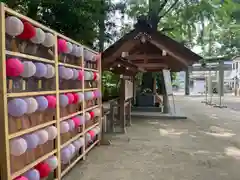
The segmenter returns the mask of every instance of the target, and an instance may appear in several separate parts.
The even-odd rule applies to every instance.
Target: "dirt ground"
[[[160,180],[240,180],[240,151],[238,147],[240,148],[240,113],[229,109],[221,109],[210,107],[200,103],[199,98],[181,96],[176,98],[178,106],[181,106],[181,110],[189,117],[187,120],[133,120],[133,125],[129,129],[127,135],[119,135],[113,138],[111,146],[100,146],[91,151],[84,164],[80,163],[65,177],[65,180]]]

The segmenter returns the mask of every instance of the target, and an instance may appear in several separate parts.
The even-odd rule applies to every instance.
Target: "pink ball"
[[[52,95],[50,95],[46,96],[46,97],[48,101],[48,108],[55,108],[56,106],[56,97]]]
[[[75,127],[76,127],[80,126],[80,119],[77,117],[73,117],[72,120],[74,121]]]
[[[58,51],[62,53],[65,53],[67,50],[67,44],[66,40],[62,39],[58,39]]]
[[[20,60],[16,58],[9,58],[8,60],[7,58],[6,65],[6,75],[9,76],[15,77],[20,76],[21,72],[22,74],[24,70],[24,66]]]
[[[91,130],[87,132],[91,135],[91,138],[92,140],[95,136],[95,132]]]
[[[79,73],[78,80],[83,80],[84,79],[84,75],[82,74],[84,74],[82,70],[80,70]]]
[[[14,179],[15,180],[29,180],[29,179],[23,176],[21,176]]]
[[[66,93],[67,98],[68,96],[69,104],[72,104],[74,101],[74,95],[71,93]]]

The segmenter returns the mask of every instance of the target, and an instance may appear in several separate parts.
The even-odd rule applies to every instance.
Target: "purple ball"
[[[67,96],[65,94],[61,94],[59,97],[59,102],[61,107],[65,107],[69,104],[69,100]]]
[[[40,174],[38,170],[34,169],[28,171],[23,175],[27,178],[29,179],[27,180],[40,180]]]
[[[19,117],[23,115],[27,112],[27,104],[24,100],[19,98],[17,98],[10,100],[8,103],[8,112],[11,116],[15,117]]]
[[[75,128],[75,124],[73,120],[71,119],[67,120],[67,121],[69,125],[69,130],[71,131]]]
[[[47,109],[48,105],[48,101],[46,97],[43,96],[39,96],[35,98],[38,104],[38,111],[43,111]]]
[[[64,78],[65,67],[64,66],[59,66],[58,68],[59,72],[59,76],[61,79],[65,79]]]
[[[35,63],[36,69],[36,74],[35,72],[34,76],[39,78],[44,77],[47,73],[47,66],[45,64],[41,63]]]
[[[69,161],[71,157],[71,153],[70,149],[67,148],[63,148],[65,149],[61,150],[61,158],[62,164],[67,164]]]
[[[32,133],[34,134],[28,134],[23,136],[23,137],[27,143],[28,150],[29,149],[33,149],[37,147],[39,143],[39,138],[36,134]]]

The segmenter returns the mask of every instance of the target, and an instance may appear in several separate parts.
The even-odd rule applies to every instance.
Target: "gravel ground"
[[[210,107],[200,103],[199,98],[178,96],[177,98],[177,104],[181,106],[181,110],[190,118],[186,120],[133,120],[133,125],[129,128],[127,135],[120,135],[113,137],[112,145],[108,146],[100,146],[92,150],[84,163],[80,163],[63,179],[66,180],[126,180],[217,180],[240,180],[240,173],[239,169],[240,165],[240,138],[240,112],[234,111],[230,109],[221,109]]]

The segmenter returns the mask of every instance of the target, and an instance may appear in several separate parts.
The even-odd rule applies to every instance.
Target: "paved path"
[[[198,98],[187,97],[177,97],[177,103],[181,105],[182,111],[190,118],[186,120],[134,120],[132,128],[128,128],[127,135],[116,136],[113,141],[113,145],[109,146],[102,146],[98,147],[91,152],[84,164],[80,164],[75,167],[65,179],[66,180],[136,180],[229,180],[240,180],[240,154],[237,148],[240,147],[240,113],[229,109],[220,109],[214,108],[201,104]]]

